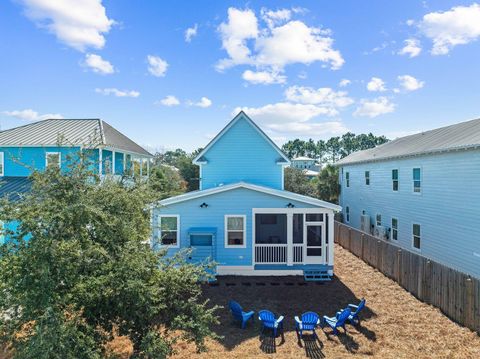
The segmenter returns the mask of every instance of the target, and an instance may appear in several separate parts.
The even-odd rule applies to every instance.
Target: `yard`
[[[379,358],[480,358],[480,336],[454,323],[435,308],[420,302],[394,282],[337,245],[335,259],[335,273],[337,277],[331,282],[320,284],[310,282],[306,284],[303,279],[292,277],[271,278],[261,277],[221,277],[217,286],[205,286],[205,297],[224,308],[219,312],[221,325],[215,331],[224,338],[217,341],[208,340],[208,352],[196,354],[193,345],[178,342],[176,358],[251,358],[258,357],[299,358],[303,357],[318,358],[370,357]],[[356,303],[363,297],[367,298],[367,309],[362,313],[363,321],[358,329],[347,324],[347,333],[338,336],[328,335],[332,331],[317,329],[320,342],[307,335],[300,345],[295,331],[293,317],[309,310],[332,316],[339,309],[350,303]],[[267,309],[285,316],[285,335],[276,339],[275,347],[270,336],[260,337],[259,322],[242,330],[233,324],[227,307],[229,299],[235,299],[247,310]]]

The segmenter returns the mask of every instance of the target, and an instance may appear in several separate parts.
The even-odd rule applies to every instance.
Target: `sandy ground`
[[[196,354],[194,346],[184,343],[178,343],[176,358],[253,358],[264,357],[287,358],[365,358],[480,358],[480,337],[475,333],[452,322],[437,309],[419,301],[394,282],[341,247],[336,246],[335,279],[331,282],[320,284],[310,282],[305,285],[303,278],[289,277],[274,278],[270,277],[256,278],[220,277],[217,286],[205,286],[205,296],[214,303],[226,307],[218,312],[222,325],[215,330],[224,339],[208,341],[208,352]],[[356,303],[363,297],[367,299],[367,308],[362,314],[362,324],[357,328],[347,324],[347,332],[337,336],[331,335],[331,329],[317,329],[319,341],[311,336],[304,336],[304,340],[300,341],[295,331],[294,316],[311,310],[323,315],[333,316],[335,312],[350,303]],[[259,321],[243,330],[233,323],[227,307],[230,299],[236,300],[247,310],[267,309],[285,316],[285,334],[273,340],[271,334],[261,335]]]

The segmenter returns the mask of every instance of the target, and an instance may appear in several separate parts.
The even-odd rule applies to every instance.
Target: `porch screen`
[[[287,218],[286,214],[255,214],[255,242],[258,244],[287,244]]]

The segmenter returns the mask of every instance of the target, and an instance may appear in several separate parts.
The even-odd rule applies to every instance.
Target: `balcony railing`
[[[255,263],[262,264],[287,264],[287,244],[255,244]]]

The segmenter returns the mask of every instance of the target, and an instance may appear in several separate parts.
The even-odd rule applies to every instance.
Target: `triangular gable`
[[[279,162],[286,165],[290,164],[290,160],[283,152],[261,129],[257,124],[253,121],[241,110],[226,127],[221,131],[215,137],[198,155],[193,161],[193,163],[198,165],[204,163],[204,157],[206,154],[215,144],[225,134],[241,119],[245,119],[271,146],[278,153],[283,160]]]

